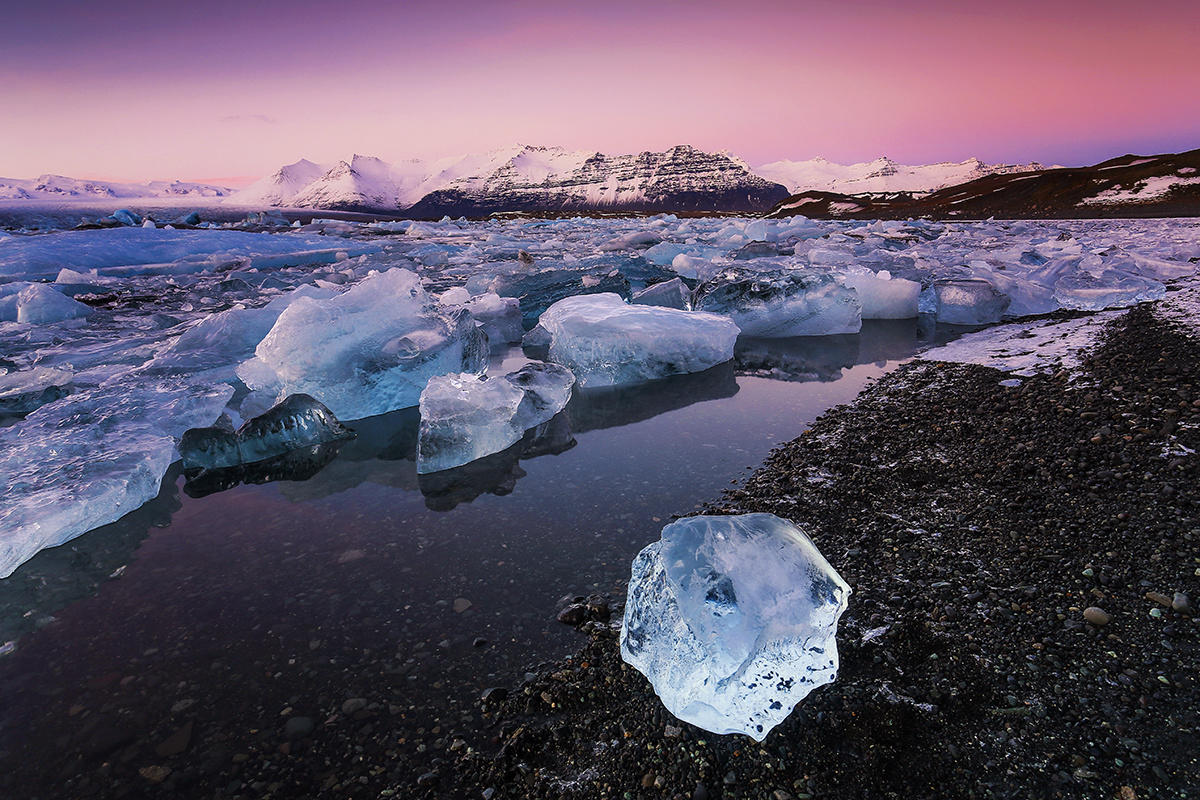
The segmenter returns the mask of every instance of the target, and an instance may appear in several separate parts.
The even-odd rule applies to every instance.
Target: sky
[[[120,3],[41,1],[4,10],[0,27],[0,176],[22,178],[52,173],[81,177],[136,180],[176,178],[241,184],[302,157],[325,163],[362,153],[393,161],[488,150],[519,142],[619,153],[659,150],[680,143],[733,152],[753,164],[819,156],[847,163],[887,156],[905,164],[978,158],[991,162],[1091,163],[1128,152],[1164,152],[1200,148],[1200,3],[1195,0],[1077,1],[805,0],[542,2],[404,2],[276,0],[124,0]]]

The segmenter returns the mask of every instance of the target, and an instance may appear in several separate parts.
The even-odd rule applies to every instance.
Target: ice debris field
[[[785,337],[856,333],[863,319],[922,318],[952,325],[982,325],[1064,309],[1096,311],[1164,297],[1167,284],[1193,276],[1200,258],[1200,226],[1189,220],[947,223],[678,218],[669,215],[650,218],[356,223],[330,220],[274,228],[265,216],[255,231],[130,225],[78,231],[0,231],[0,578],[34,554],[117,519],[155,495],[188,430],[185,456],[197,470],[229,465],[349,436],[340,423],[414,406],[420,409],[419,470],[432,473],[501,450],[554,417],[574,391],[636,383],[704,369],[731,359],[737,336]],[[524,342],[532,364],[507,374],[489,374],[493,354]]]

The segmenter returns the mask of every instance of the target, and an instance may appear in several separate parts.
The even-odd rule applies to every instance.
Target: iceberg
[[[1075,310],[1102,310],[1108,308],[1129,306],[1141,302],[1162,299],[1166,292],[1165,286],[1158,281],[1118,270],[1105,270],[1098,277],[1083,271],[1062,277],[1054,285],[1053,297],[1064,308]]]
[[[810,271],[760,272],[738,269],[728,269],[698,286],[693,296],[693,309],[727,315],[734,321],[745,335],[767,338],[855,333],[861,329],[862,310],[857,292],[839,282],[830,274]]]
[[[35,410],[19,423],[0,429],[0,533],[0,578],[6,577],[39,550],[62,543],[102,525],[113,522],[159,493],[161,481],[174,457],[176,439],[187,429],[212,423],[234,392],[231,387],[194,385],[178,379],[132,383],[119,380],[110,385],[77,392]]]
[[[472,298],[465,305],[478,324],[482,327],[493,347],[497,347],[520,342],[524,333],[522,314],[518,299],[510,297],[501,297],[492,291]]]
[[[620,641],[622,658],[648,678],[667,710],[680,719],[715,733],[743,733],[760,742],[812,690],[835,679],[838,667],[836,625],[847,606],[850,589],[806,535],[792,523],[771,514],[757,513],[731,516],[700,516],[681,519],[663,528],[661,539],[642,550],[633,563]]]
[[[862,311],[862,319],[902,319],[918,317],[918,300],[921,290],[920,282],[893,277],[888,270],[873,271],[869,269],[860,268],[849,270],[841,274],[843,282],[857,291]]]
[[[294,449],[354,438],[354,433],[343,426],[327,407],[308,395],[299,394],[290,396],[261,415],[246,422],[235,432],[228,426],[191,428],[182,435],[179,448],[185,470],[228,468],[262,461],[282,455]]]
[[[525,340],[548,346],[548,359],[573,371],[581,388],[631,384],[679,374],[702,371],[732,358],[739,327],[726,317],[653,306],[628,305],[615,293],[571,297],[557,302],[543,314],[538,325]]]
[[[933,285],[937,306],[937,321],[942,323],[964,325],[981,325],[999,322],[1011,303],[1011,299],[985,279],[968,278],[964,279],[943,279],[935,281]]]
[[[48,284],[33,283],[26,286],[16,295],[15,312],[15,322],[30,324],[45,324],[86,317],[93,313],[93,309],[63,294]]]
[[[422,288],[417,274],[401,268],[370,276],[341,295],[324,301],[303,297],[289,305],[255,349],[255,356],[237,367],[237,374],[250,389],[280,399],[292,394],[307,394],[325,404],[339,419],[359,419],[418,404],[420,395],[430,377],[451,373],[484,373],[489,351],[487,338],[466,309],[448,310],[439,307]]]
[[[687,309],[691,292],[679,277],[669,280],[654,284],[635,293],[631,301],[634,304],[659,306],[678,309]]]
[[[557,364],[531,363],[512,373],[491,379],[472,374],[438,376],[431,379],[420,397],[421,420],[418,437],[417,470],[419,474],[428,474],[460,466],[508,448],[522,439],[526,431],[547,422],[565,407],[570,398],[575,376],[567,369]]]
[[[39,366],[31,369],[0,374],[0,416],[21,416],[29,413],[41,406],[62,398],[69,393],[73,374],[67,370]]]

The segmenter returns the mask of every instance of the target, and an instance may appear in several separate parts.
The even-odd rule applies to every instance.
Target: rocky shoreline
[[[852,405],[834,408],[797,439],[778,448],[749,479],[706,508],[706,513],[772,512],[801,524],[854,590],[839,632],[840,678],[812,694],[761,746],[746,737],[716,736],[675,720],[664,711],[645,679],[620,661],[613,625],[586,621],[588,641],[574,658],[529,675],[519,688],[488,693],[478,709],[485,733],[426,774],[416,792],[428,797],[539,798],[945,798],[1183,798],[1200,791],[1200,621],[1192,615],[1200,591],[1200,502],[1195,451],[1200,449],[1200,343],[1184,326],[1144,304],[1111,322],[1078,368],[1016,379],[993,368],[913,361],[866,390]]]

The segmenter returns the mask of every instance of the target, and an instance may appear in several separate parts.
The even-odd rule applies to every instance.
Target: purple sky
[[[782,158],[863,161],[885,154],[907,164],[978,156],[989,161],[1037,160],[1068,164],[1089,163],[1126,152],[1157,152],[1200,148],[1200,1],[1170,0],[1130,3],[1030,0],[981,4],[965,2],[757,2],[409,2],[201,1],[96,3],[40,1],[5,13],[0,38],[0,176],[31,177],[46,172],[91,177],[224,179],[260,175],[300,157],[329,162],[358,152],[395,160],[490,149],[519,141],[614,153],[663,148],[679,143],[733,151],[755,165]]]

